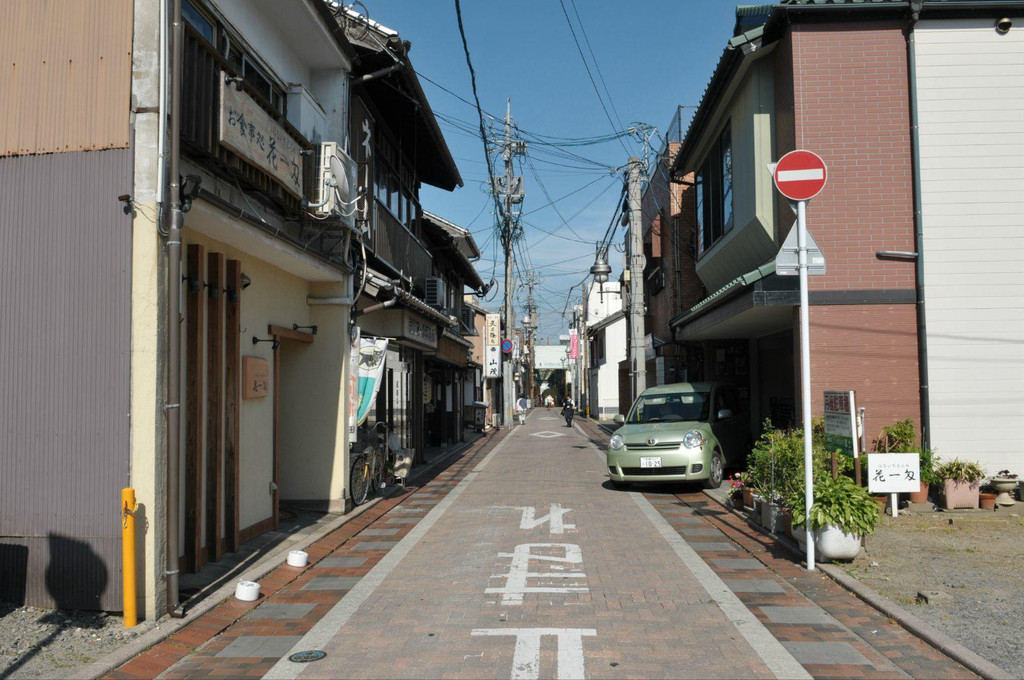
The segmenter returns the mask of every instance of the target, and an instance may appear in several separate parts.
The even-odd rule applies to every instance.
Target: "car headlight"
[[[619,434],[615,434],[610,438],[609,445],[611,449],[616,450],[623,448],[624,444],[623,438]]]
[[[693,449],[702,447],[707,442],[700,431],[696,430],[687,433],[683,438],[683,444],[686,448]]]

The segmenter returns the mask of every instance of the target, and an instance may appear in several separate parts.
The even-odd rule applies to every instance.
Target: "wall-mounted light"
[[[234,84],[237,90],[241,90],[240,86],[243,81],[243,77],[234,76],[230,76],[225,74],[224,81],[227,84]]]
[[[308,330],[313,335],[317,335],[318,326],[316,325],[305,326],[301,326],[297,324],[293,324],[293,330],[297,331],[300,330]]]
[[[250,277],[243,272],[240,277],[241,287],[242,291],[246,289],[251,285],[252,281]]]
[[[1005,35],[1009,32],[1012,27],[1012,19],[1004,17],[996,21],[995,26],[995,31],[1000,35]]]
[[[191,174],[179,179],[180,183],[181,211],[187,213],[191,209],[193,201],[199,194],[203,178],[199,175]]]
[[[272,349],[277,350],[280,345],[280,341],[276,338],[261,339],[256,336],[252,336],[252,343],[254,346],[260,343],[267,342],[272,343]]]
[[[910,251],[889,251],[881,250],[876,252],[876,257],[881,260],[915,261],[918,257],[918,253]]]

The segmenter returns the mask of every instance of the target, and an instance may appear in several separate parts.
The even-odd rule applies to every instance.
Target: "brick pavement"
[[[261,581],[262,600],[252,604],[229,600],[108,677],[408,677],[796,677],[972,677],[969,672],[891,622],[820,574],[807,572],[768,539],[700,493],[651,487],[642,494],[617,492],[607,485],[603,457],[553,413],[538,410],[507,439],[504,432],[482,441],[429,483],[382,502],[310,548],[311,568],[280,567]],[[278,661],[292,651],[321,648],[328,656],[312,664]],[[607,436],[585,423],[590,438],[600,444]]]

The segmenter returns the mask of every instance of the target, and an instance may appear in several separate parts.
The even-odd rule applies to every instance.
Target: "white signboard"
[[[844,455],[851,456],[856,459],[858,455],[856,424],[855,392],[851,391],[825,391],[824,396],[825,433],[826,439],[826,450],[830,452],[840,450]]]
[[[501,377],[501,354],[500,347],[493,345],[488,345],[485,349],[485,378],[497,378]]]
[[[219,137],[220,144],[230,149],[261,169],[269,173],[290,193],[297,197],[302,198],[302,150],[298,143],[246,93],[225,82],[226,73],[221,72]]]
[[[868,488],[871,493],[890,494],[916,492],[920,490],[920,459],[918,453],[872,453],[867,455],[868,463]]]
[[[501,343],[500,328],[500,314],[485,314],[485,345],[499,347]]]

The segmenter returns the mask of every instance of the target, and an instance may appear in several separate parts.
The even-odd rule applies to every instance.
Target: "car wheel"
[[[704,488],[711,489],[716,489],[720,487],[724,477],[724,464],[721,452],[716,450],[713,453],[710,466],[709,478],[704,483]]]

